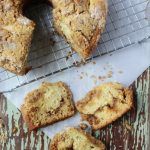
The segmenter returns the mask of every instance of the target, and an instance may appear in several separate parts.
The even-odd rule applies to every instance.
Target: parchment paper
[[[5,95],[15,106],[19,108],[22,103],[25,96],[28,92],[36,88],[44,81],[52,82],[63,81],[69,85],[72,91],[74,98],[75,103],[77,101],[81,98],[90,90],[95,86],[102,83],[103,82],[111,81],[115,81],[120,82],[126,86],[129,86],[150,64],[150,41],[147,41],[147,42],[128,47],[124,50],[117,51],[111,54],[106,55],[93,60],[95,63],[92,62],[80,67],[76,68],[72,68],[68,70],[49,77],[43,79],[22,87],[10,93],[5,94]],[[51,138],[58,132],[65,128],[65,127],[78,126],[80,122],[80,117],[78,113],[77,114],[69,119],[67,119],[64,121],[59,122],[47,127],[42,129],[47,135]],[[109,73],[109,79],[107,76],[105,80],[105,78]],[[97,78],[100,76],[102,79]]]

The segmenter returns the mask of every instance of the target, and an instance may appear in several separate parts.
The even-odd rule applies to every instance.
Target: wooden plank
[[[5,127],[0,129],[0,134],[4,133],[6,136],[6,141],[4,138],[4,141],[0,140],[0,150],[47,150],[49,146],[49,143],[50,139],[42,132],[40,130],[36,132],[36,131],[29,132],[24,122],[20,112],[15,106],[5,99],[3,95],[1,95],[0,98],[0,116],[4,121],[4,123]],[[1,134],[0,137],[2,136]]]
[[[114,150],[128,150],[126,149],[133,150],[148,150],[150,144],[149,140],[150,134],[150,97],[150,66],[131,86],[135,92],[135,108],[132,112],[128,113],[118,120],[107,127],[99,131],[93,132],[93,135],[97,138],[102,140],[106,145],[107,149]],[[9,150],[13,149],[18,150],[47,150],[49,146],[50,139],[42,132],[39,130],[38,132],[32,131],[34,132],[29,132],[22,118],[20,111],[13,105],[8,101],[7,101],[3,95],[0,95],[0,116],[4,121],[5,127],[0,128],[0,150]],[[4,142],[1,138],[3,134]]]

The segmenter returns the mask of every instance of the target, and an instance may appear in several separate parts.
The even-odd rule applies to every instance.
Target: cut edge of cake
[[[64,149],[70,148],[70,149],[72,148],[81,146],[83,149],[83,146],[86,146],[89,144],[90,147],[91,145],[91,149],[94,148],[96,148],[96,150],[105,150],[105,145],[99,140],[98,140],[92,136],[88,133],[78,128],[73,127],[70,127],[66,128],[62,131],[61,132],[56,134],[50,143],[50,150],[57,150],[59,145],[60,147],[65,140],[66,140],[67,143],[64,143],[63,146]],[[81,138],[84,139],[79,141],[78,139],[79,139]],[[87,144],[85,145],[84,145],[84,141]]]
[[[123,87],[120,83],[105,83],[99,86],[98,86],[86,94],[85,98],[84,98],[76,103],[76,107],[80,114],[82,119],[86,121],[91,125],[94,130],[100,129],[110,124],[122,116],[134,107],[133,91],[131,88],[127,88]],[[118,93],[116,93],[116,91],[109,93],[105,96],[102,94],[106,91],[103,91],[103,87],[105,88],[111,86],[113,87],[109,89],[111,90],[117,86]],[[105,102],[101,101],[104,100],[105,100]],[[89,109],[92,108],[92,110]],[[122,90],[122,94],[121,92]],[[112,95],[112,99],[111,97]]]
[[[23,116],[24,121],[26,122],[29,128],[29,130],[32,130],[47,126],[68,118],[73,116],[74,115],[76,111],[75,109],[71,91],[68,86],[64,83],[60,81],[61,82],[52,83],[48,83],[44,82],[38,89],[34,90],[27,94],[27,95],[25,98],[24,103],[21,107],[21,111]],[[38,122],[36,125],[36,120],[32,120],[31,121],[32,117],[30,117],[31,113],[30,111],[36,109],[38,109],[35,107],[31,107],[30,109],[28,105],[31,103],[31,106],[34,102],[35,103],[35,105],[38,98],[44,96],[44,92],[45,92],[45,96],[49,97],[45,91],[45,89],[43,91],[43,88],[49,88],[49,89],[53,87],[51,86],[55,86],[57,89],[57,85],[60,89],[59,90],[58,92],[51,90],[50,89],[51,97],[53,92],[54,96],[51,100],[55,100],[50,103],[49,102],[49,107],[47,103],[46,105],[47,105],[46,107],[44,102],[41,104],[43,105],[40,110],[38,107],[39,110],[35,110],[35,111],[39,111],[39,113],[41,113],[40,111],[45,105],[45,110],[43,110],[45,113],[42,119],[43,119],[47,118],[45,116],[50,117],[44,123],[37,117],[39,117],[38,114],[34,113],[33,114],[34,119],[38,118]],[[62,94],[59,93],[61,88],[63,90],[66,95],[65,96],[61,93]],[[61,94],[56,98],[55,94],[58,94]],[[62,110],[65,108],[65,111]],[[40,101],[39,104],[41,105]],[[56,88],[55,90],[57,90]],[[56,99],[58,98],[58,100]],[[59,102],[57,101],[59,100]],[[31,101],[33,101],[32,103]]]

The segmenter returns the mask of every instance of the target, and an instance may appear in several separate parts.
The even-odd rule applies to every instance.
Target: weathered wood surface
[[[97,138],[101,139],[106,145],[108,150],[110,149],[113,150],[149,150],[150,146],[150,67],[131,85],[135,92],[135,108],[132,112],[127,114],[111,125],[100,131],[93,132],[93,134]],[[0,150],[47,150],[49,146],[50,139],[41,131],[35,132],[29,132],[24,122],[18,109],[9,102],[1,95],[0,98],[0,116],[4,121],[5,127],[0,128]],[[6,141],[4,138],[6,137]]]
[[[4,121],[4,125],[5,127],[0,129],[0,150],[47,150],[49,146],[49,142],[50,140],[44,133],[40,131],[36,132],[29,132],[22,118],[20,111],[12,104],[8,101],[1,95],[0,98],[0,116]],[[6,140],[2,138],[2,134],[4,134],[5,137],[6,135]]]

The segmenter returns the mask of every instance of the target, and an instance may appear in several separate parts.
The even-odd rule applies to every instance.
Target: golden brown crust
[[[120,117],[132,108],[133,108],[134,103],[133,98],[133,93],[132,89],[126,88],[124,88],[121,84],[117,83],[106,83],[99,86],[98,86],[91,91],[81,100],[76,103],[76,107],[79,112],[80,112],[82,119],[88,121],[95,130],[98,129],[102,128],[111,123]]]
[[[62,82],[59,82],[55,83],[42,83],[42,85],[37,89],[27,94],[27,95],[25,98],[24,104],[21,106],[21,110],[23,117],[29,128],[31,130],[46,126],[52,124],[61,120],[63,120],[72,116],[75,114],[75,110],[74,105],[72,99],[72,94],[70,90],[67,85]]]
[[[93,48],[96,46],[100,38],[105,26],[107,13],[107,1],[105,0],[81,0],[71,0],[67,1],[61,0],[51,0],[52,3],[54,7],[53,13],[54,19],[54,25],[57,32],[64,37],[71,46],[73,50],[74,50],[83,58],[88,58],[92,53]]]
[[[88,58],[92,53],[93,49],[97,44],[104,29],[106,21],[107,9],[107,0],[70,0],[66,1],[62,0],[49,0],[53,5],[54,9],[53,11],[54,21],[54,25],[58,33],[65,37],[67,41],[71,45],[72,49],[79,53],[82,58]],[[26,66],[28,54],[29,49],[31,44],[32,36],[35,24],[33,22],[22,15],[22,10],[23,4],[27,1],[21,0],[1,0],[0,3],[0,66],[16,74],[20,75],[24,75],[26,72]]]
[[[24,2],[24,0],[1,0],[0,3],[0,67],[2,67],[10,71],[19,75],[22,75],[26,73],[26,64],[29,50],[32,38],[32,34],[34,29],[35,23],[30,20],[22,15],[22,9]]]
[[[93,150],[91,149],[98,150],[103,150],[105,149],[105,145],[99,140],[96,139],[89,134],[80,129],[76,128],[68,128],[63,131],[55,135],[55,136],[52,140],[50,144],[50,150],[69,150],[67,149],[79,150],[83,149],[84,146],[84,149],[89,150]]]

